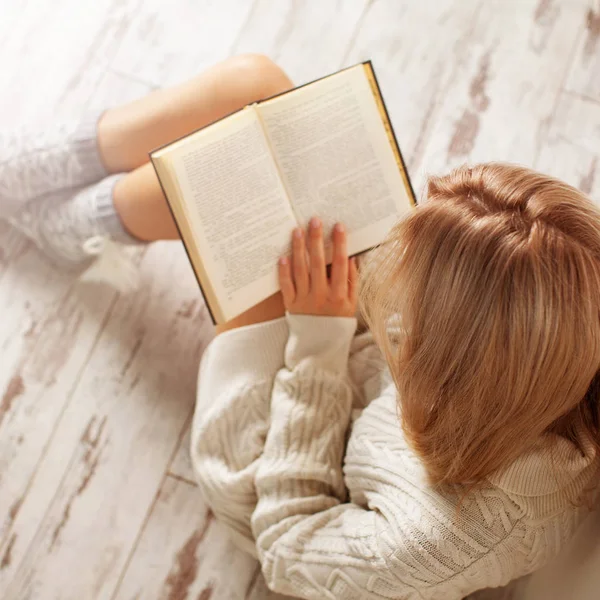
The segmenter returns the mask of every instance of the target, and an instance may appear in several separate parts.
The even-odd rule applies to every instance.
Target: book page
[[[197,139],[174,150],[171,155],[172,166],[185,201],[186,215],[191,224],[198,250],[225,318],[229,319],[278,291],[277,259],[289,250],[290,236],[296,222],[255,110],[248,109],[229,117],[226,121],[198,132]]]
[[[305,225],[312,216],[321,217],[327,232],[339,220],[348,227],[349,253],[354,254],[380,243],[399,216],[410,210],[412,205],[411,197],[398,166],[397,160],[363,66],[357,66],[263,103],[258,108],[298,221]]]

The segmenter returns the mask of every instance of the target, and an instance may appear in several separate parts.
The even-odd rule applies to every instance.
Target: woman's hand
[[[306,236],[301,228],[294,229],[292,240],[292,258],[282,257],[279,262],[279,277],[285,308],[289,313],[322,316],[355,317],[357,298],[357,284],[358,276],[355,258],[348,259],[345,228],[340,223],[335,226],[333,232],[333,254],[330,277],[327,276],[323,238],[322,224],[318,218],[312,218]]]

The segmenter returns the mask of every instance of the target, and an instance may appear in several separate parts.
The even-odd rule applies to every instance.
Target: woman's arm
[[[283,365],[284,348],[288,343],[288,351],[292,357],[296,351],[320,358],[323,364],[342,364],[345,371],[349,345],[356,327],[355,319],[351,318],[343,328],[345,335],[339,344],[335,341],[339,332],[335,319],[323,319],[314,332],[306,322],[302,347],[295,349],[297,336],[292,336],[288,341],[288,326],[285,318],[223,332],[211,343],[203,358],[199,379],[199,388],[192,433],[191,456],[199,487],[205,499],[219,520],[227,525],[240,545],[252,554],[256,552],[250,524],[250,519],[257,502],[255,479],[270,421],[270,405],[274,376]],[[348,260],[345,254],[345,235],[338,230],[336,248],[344,251],[342,270],[336,270],[339,286],[345,290],[345,294],[319,299],[320,308],[328,308],[331,300],[336,311],[345,310],[349,316],[354,316],[356,301],[356,268],[351,266],[350,288],[348,277]],[[319,272],[325,279],[325,264],[319,226],[320,255]],[[304,255],[304,236],[296,233],[294,247]],[[334,340],[323,354],[319,339],[322,335]],[[288,308],[301,309],[302,294],[298,294]],[[311,273],[312,288],[317,289],[326,279],[319,281],[316,273]],[[290,300],[288,285],[282,280],[284,294]],[[353,302],[348,304],[348,290],[352,291]],[[335,258],[339,261],[341,255],[338,251]],[[235,322],[236,326],[247,323]],[[298,324],[302,318],[296,317]]]
[[[211,343],[204,354],[199,375],[197,400],[192,429],[191,458],[200,491],[216,517],[229,528],[239,545],[252,554],[256,554],[254,539],[251,532],[250,519],[256,505],[255,476],[269,425],[270,400],[274,377],[283,364],[284,349],[288,338],[288,327],[285,318],[251,326],[218,335]]]
[[[289,334],[283,365],[275,377],[270,406],[270,425],[255,477],[258,504],[251,520],[259,557],[269,587],[278,592],[309,599],[345,600],[390,599],[417,600],[458,599],[481,587],[501,585],[526,570],[529,551],[523,542],[524,530],[515,509],[503,494],[490,489],[463,501],[461,520],[457,520],[457,498],[427,486],[426,479],[402,441],[399,424],[396,433],[389,433],[395,417],[395,393],[383,414],[380,404],[368,408],[373,429],[368,437],[357,431],[350,468],[356,503],[347,502],[342,467],[352,400],[347,370],[349,348],[355,328],[356,266],[347,259],[343,229],[335,229],[331,278],[326,275],[321,228],[318,222],[310,228],[307,266],[303,235],[294,235],[292,261],[280,261],[281,289],[288,314]]]
[[[306,599],[355,600],[400,598],[404,600],[424,598],[414,585],[419,583],[419,570],[424,570],[418,559],[411,560],[410,553],[396,546],[398,528],[411,529],[411,518],[401,524],[381,499],[371,497],[368,510],[347,500],[342,467],[352,403],[352,395],[347,374],[348,352],[356,325],[355,318],[288,315],[289,337],[285,351],[285,363],[274,379],[270,409],[270,423],[262,455],[256,464],[255,479],[258,502],[252,518],[252,528],[263,573],[270,588],[276,592]],[[365,454],[365,462],[374,460],[369,454]],[[371,488],[374,482],[370,480],[364,487]],[[393,489],[392,494],[401,494],[401,490]],[[407,547],[416,545],[406,539]],[[423,548],[420,559],[427,554]]]
[[[377,531],[385,529],[384,520],[378,513],[347,504],[342,469],[346,433],[352,407],[352,395],[346,372],[349,346],[356,326],[356,319],[288,315],[290,335],[285,354],[285,365],[276,376],[272,393],[270,425],[263,453],[256,472],[257,507],[252,519],[252,529],[257,541],[257,550],[268,585],[275,591],[305,598],[365,598],[367,579],[379,569],[385,568],[377,547]]]
[[[347,257],[345,231],[340,225],[334,229],[331,276],[327,278],[321,224],[314,218],[309,228],[308,243],[308,263],[304,234],[301,230],[294,231],[292,260],[285,258],[280,261],[280,278],[283,297],[288,314],[289,337],[285,352],[285,364],[275,378],[272,395],[270,425],[261,459],[256,472],[257,507],[252,519],[252,529],[257,541],[258,554],[269,586],[274,590],[307,598],[363,598],[368,587],[364,574],[357,584],[352,583],[351,575],[335,567],[351,567],[372,574],[377,567],[383,568],[376,546],[377,513],[347,504],[342,469],[346,435],[352,408],[352,393],[347,372],[349,348],[356,329],[356,264]]]

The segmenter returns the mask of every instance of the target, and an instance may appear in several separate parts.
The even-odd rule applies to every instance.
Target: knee
[[[293,87],[292,82],[283,70],[267,56],[260,54],[243,54],[231,58],[227,61],[227,65],[230,70],[231,74],[246,93],[258,99],[267,97],[289,89]]]

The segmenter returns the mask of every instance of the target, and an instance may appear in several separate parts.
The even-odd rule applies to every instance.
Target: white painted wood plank
[[[157,244],[148,249],[142,264],[143,287],[136,294],[120,298],[114,307],[56,431],[54,440],[42,462],[14,525],[14,530],[20,537],[24,531],[31,537],[28,525],[43,509],[47,512],[31,543],[13,547],[13,564],[6,569],[8,597],[65,600],[85,598],[90,600],[110,598],[168,466],[193,407],[198,361],[204,345],[203,328],[210,325],[206,308],[199,304],[189,312],[188,307],[198,296],[197,286],[181,246],[174,242]]]
[[[422,163],[424,150],[448,96],[465,69],[465,62],[473,51],[471,44],[473,22],[477,17],[482,3],[478,0],[466,0],[460,3],[453,0],[440,0],[433,11],[430,3],[405,0],[380,0],[369,5],[348,56],[348,62],[372,59],[400,145],[417,188],[422,184],[415,168]]]
[[[562,93],[548,135],[535,166],[540,170],[559,177],[590,195],[594,201],[600,205],[600,137],[600,104],[568,93]]]
[[[0,415],[0,590],[4,589],[19,556],[27,546],[45,510],[42,498],[52,498],[43,494],[36,500],[38,511],[31,512],[24,528],[20,512],[28,506],[27,493],[38,464],[96,338],[104,317],[114,298],[114,291],[109,289],[97,290],[91,294],[73,286],[73,276],[58,272],[48,265],[27,241],[4,223],[0,229],[0,247],[4,256],[0,270],[0,309],[5,316],[0,323],[0,391],[2,398]],[[38,2],[19,3],[19,12],[8,12],[12,7],[7,5],[10,27],[1,27],[0,50],[6,59],[0,72],[0,79],[10,93],[3,94],[0,102],[11,101],[0,112],[0,126],[14,126],[47,113],[66,116],[65,109],[82,111],[110,51],[103,34],[116,46],[119,39],[119,30],[114,21],[104,22],[107,11],[122,19],[127,13],[127,2],[117,11],[109,2],[99,3],[87,14],[89,19],[79,19],[77,31],[65,36],[55,45],[54,38],[66,14],[78,17],[78,9],[71,10],[72,0],[61,0],[50,5]],[[33,39],[38,45],[38,52],[25,51]],[[74,70],[86,67],[82,78],[73,78]]]
[[[310,0],[303,2],[291,0],[281,0],[274,2],[267,0],[257,0],[244,28],[232,49],[232,53],[257,52],[266,54],[283,67],[297,85],[321,77],[337,70],[346,65],[346,54],[361,18],[368,4],[367,0],[354,0],[350,2],[340,0],[325,2],[318,0]]]
[[[582,16],[585,11],[584,0],[526,0],[515,2],[467,0],[461,3],[449,1],[437,3],[434,11],[428,2],[382,0],[370,5],[350,56],[354,60],[372,56],[396,131],[417,188],[421,188],[427,172],[439,172],[466,161],[507,160],[531,164],[535,158],[548,120],[551,116],[561,83],[567,71],[572,50],[581,31]]]
[[[52,437],[57,423],[69,402],[71,393],[94,345],[106,315],[115,297],[115,291],[109,287],[94,289],[77,284],[73,275],[60,272],[48,264],[32,245],[4,222],[0,230],[0,254],[5,255],[0,267],[0,312],[11,317],[0,321],[0,502],[0,590],[7,585],[20,556],[24,553],[46,511],[44,500],[50,503],[66,464],[57,467],[47,487],[38,487],[35,499],[28,495],[39,462],[51,442],[62,444]],[[111,76],[105,81],[107,92],[100,90],[94,95],[97,107],[134,97],[142,92],[138,83]],[[27,513],[25,521],[20,516],[21,509]]]
[[[217,1],[175,0],[166,5],[163,0],[146,0],[139,7],[135,18],[112,64],[114,70],[158,86],[169,85],[195,75],[215,63],[227,57],[231,47],[252,8],[252,0],[221,0]]]
[[[0,291],[0,312],[12,318],[0,320],[0,329],[0,456],[0,555],[9,537],[16,534],[12,526],[23,503],[36,468],[68,399],[69,393],[95,341],[105,313],[114,295],[113,290],[99,290],[82,302],[71,286],[71,278],[43,265],[39,256],[28,244],[23,244],[24,251],[11,261],[11,268],[2,276]],[[4,572],[0,568],[0,582]]]
[[[140,539],[135,555],[130,563],[114,600],[129,600],[133,598],[148,600],[182,600],[196,598],[203,600],[243,600],[247,589],[253,580],[257,565],[257,561],[236,548],[203,503],[195,486],[167,476]]]
[[[61,118],[82,112],[118,48],[122,37],[140,0],[96,0],[92,2],[78,2],[74,0],[29,0],[25,2],[10,0],[7,10],[11,27],[1,27],[0,52],[3,58],[0,73],[0,87],[5,93],[0,94],[0,126],[13,126],[21,122],[42,122],[46,118]],[[14,9],[15,3],[19,7],[16,17]]]
[[[191,461],[190,453],[191,433],[191,421],[186,427],[182,441],[172,462],[169,468],[169,473],[175,476],[183,479],[191,483],[195,484],[195,477]]]
[[[600,0],[588,0],[588,7],[584,17],[584,32],[579,38],[572,69],[570,73],[566,87],[570,91],[575,92],[593,99],[600,101]]]
[[[16,246],[25,249],[26,257],[10,264],[10,278],[4,277],[3,291],[12,293],[4,307],[13,318],[2,322],[13,327],[0,337],[5,340],[3,358],[28,356],[18,373],[11,367],[12,376],[6,384],[4,408],[11,407],[9,429],[0,430],[2,447],[1,460],[10,467],[3,470],[11,486],[3,486],[0,506],[2,510],[4,542],[1,548],[0,589],[5,589],[20,559],[27,548],[56,490],[67,461],[59,461],[35,480],[34,487],[35,499],[27,495],[37,463],[48,442],[56,421],[68,402],[68,394],[84,364],[113,295],[111,290],[97,290],[83,298],[68,294],[72,279],[50,269],[26,243],[7,232],[6,254]],[[102,108],[143,95],[150,87],[108,72],[100,82],[100,93],[93,93],[92,108]],[[79,104],[83,107],[90,90],[89,84],[82,86]],[[30,368],[30,362],[39,372],[41,364],[47,367],[44,373],[46,380],[36,377],[35,369]],[[45,363],[46,355],[53,350],[56,360]],[[18,331],[24,332],[25,341],[19,346]],[[59,365],[57,360],[70,359],[65,365]],[[71,354],[65,357],[61,348],[67,348]],[[61,294],[67,296],[68,303],[61,302]],[[113,35],[114,31],[107,27],[107,35]],[[54,441],[61,447],[64,440]],[[6,359],[1,362],[8,367]],[[40,322],[34,327],[35,320]]]
[[[588,8],[584,0],[548,0],[485,4],[477,0],[414,3],[407,0],[364,2],[255,2],[195,2],[179,0],[167,8],[157,0],[141,5],[103,0],[93,3],[4,0],[0,8],[1,89],[13,90],[0,99],[0,124],[78,111],[91,100],[97,108],[143,94],[148,85],[164,85],[193,74],[233,51],[263,51],[279,61],[299,83],[372,56],[403,148],[413,167],[439,169],[464,158],[475,160],[488,156],[531,161],[541,147],[538,165],[595,192],[598,179],[596,156],[586,140],[584,125],[597,122],[594,109],[560,101],[554,123],[552,106]],[[13,470],[0,485],[0,516],[15,514],[1,550],[0,591],[17,575],[9,592],[20,598],[110,598],[167,468],[180,477],[190,477],[185,437],[172,463],[170,458],[192,406],[197,358],[191,359],[195,342],[189,323],[199,324],[198,293],[182,253],[173,246],[158,246],[145,258],[143,298],[120,298],[86,368],[86,361],[112,296],[91,295],[82,307],[69,294],[71,279],[44,269],[31,248],[0,226],[0,308],[8,318],[0,322],[0,390],[12,405],[0,435],[0,458]],[[119,597],[130,598],[142,578],[147,577],[173,521],[167,562],[158,557],[162,598],[178,591],[187,563],[178,561],[178,552],[195,544],[193,523],[200,524],[204,514],[184,483],[167,479],[119,590]],[[199,571],[187,588],[188,597],[216,598],[222,577],[236,587],[235,573],[203,558],[212,547],[225,548],[226,540],[215,527],[194,550]],[[30,479],[59,414],[67,409],[36,477]],[[259,576],[248,590],[250,599],[271,598]],[[67,346],[65,362],[52,370],[53,348]],[[117,374],[139,342],[141,347],[122,378]],[[469,131],[469,110],[479,119],[479,132]],[[6,498],[17,500],[25,493],[25,500],[18,510]],[[21,366],[24,392],[18,379],[7,385]],[[159,398],[167,387],[175,397]],[[569,82],[585,81],[572,72]],[[590,94],[578,82],[574,91]],[[346,51],[358,26],[356,42]],[[100,84],[105,98],[93,91]],[[49,511],[37,536],[38,523]],[[105,74],[109,63],[117,72]]]
[[[258,565],[253,584],[247,595],[245,600],[292,600],[291,597],[282,595],[271,591],[267,586],[265,580],[260,571],[260,567]]]

